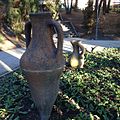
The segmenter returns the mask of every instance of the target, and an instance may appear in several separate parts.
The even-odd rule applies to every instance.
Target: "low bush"
[[[119,120],[120,118],[120,62],[120,50],[118,49],[106,49],[102,52],[90,53],[86,53],[85,58],[85,67],[82,69],[74,69],[66,66],[61,77],[60,82],[60,90],[56,101],[53,107],[53,109],[50,120],[106,120]],[[20,70],[17,71],[9,75],[2,78],[1,77],[0,84],[0,118],[1,120],[5,119],[10,120],[34,120],[38,119],[38,115],[33,102],[31,96],[28,84],[27,82],[22,75]],[[68,57],[68,54],[65,54],[65,57]]]

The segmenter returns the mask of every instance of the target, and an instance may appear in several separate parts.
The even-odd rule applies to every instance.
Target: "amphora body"
[[[30,14],[30,15],[32,30],[32,40],[31,40],[29,45],[22,57],[20,61],[21,68],[25,77],[28,81],[30,88],[33,100],[34,101],[36,106],[38,109],[40,116],[40,120],[47,120],[49,119],[52,108],[57,96],[59,88],[59,79],[64,65],[64,61],[62,53],[63,39],[63,35],[61,26],[55,21],[54,22],[51,18],[51,14],[48,12],[44,12],[46,13]],[[53,41],[52,36],[53,31],[52,31],[51,27],[54,27],[56,30],[58,35],[58,39],[57,46],[55,46]],[[28,34],[29,36],[29,37],[26,38],[30,38],[30,31],[29,33],[25,32],[27,36]],[[25,28],[30,28],[30,26],[29,26]],[[31,30],[27,30],[25,31],[29,31]]]

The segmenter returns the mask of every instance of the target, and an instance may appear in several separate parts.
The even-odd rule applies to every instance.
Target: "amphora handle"
[[[55,27],[55,29],[58,35],[57,49],[57,54],[61,53],[59,54],[61,54],[63,45],[63,31],[61,26],[58,22],[53,20],[49,20],[48,23],[49,26]]]
[[[26,43],[26,47],[27,49],[29,45],[31,40],[31,30],[32,26],[30,21],[28,21],[27,23],[26,21],[25,28],[25,33]]]

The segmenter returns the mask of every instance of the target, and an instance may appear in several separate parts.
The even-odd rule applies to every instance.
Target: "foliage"
[[[63,93],[67,95],[70,99],[74,99],[78,105],[84,107],[87,111],[88,112],[98,116],[102,119],[100,120],[118,120],[120,115],[119,101],[120,95],[120,90],[119,92],[120,86],[120,60],[119,55],[120,57],[120,51],[116,49],[109,49],[102,52],[99,52],[91,54],[86,54],[85,58],[86,58],[85,64],[85,68],[79,71],[75,70],[76,71],[70,70],[65,70],[65,72],[62,79],[62,84],[61,88],[63,91]]]
[[[0,81],[1,85],[0,92],[0,119],[17,120],[21,117],[22,114],[23,116],[27,114],[32,110],[33,104],[31,99],[29,90],[27,82],[26,82],[20,72],[14,72],[13,74],[8,76],[4,78],[3,77],[3,82],[2,80]],[[29,102],[27,103],[25,103],[25,99],[26,101],[28,98]]]
[[[0,30],[2,25],[2,24],[6,15],[5,12],[6,8],[5,4],[1,1],[0,2]]]
[[[59,19],[59,12],[60,4],[61,4],[60,0],[46,0],[46,5],[49,10],[50,10],[53,15],[53,19],[56,19],[54,20]]]
[[[5,39],[3,35],[0,33],[0,42],[1,44],[4,40]]]
[[[8,22],[11,26],[14,31],[18,33],[23,31],[24,27],[24,23],[27,19],[28,21],[29,15],[28,17],[29,13],[33,12],[34,13],[38,11],[38,0],[9,0],[9,6],[7,15],[8,19],[7,17]]]
[[[119,120],[120,110],[120,99],[119,101],[120,95],[120,60],[120,53],[119,49],[106,49],[102,52],[90,53],[86,53],[85,58],[85,66],[84,68],[79,70],[68,67],[65,68],[61,77],[60,84],[60,91],[54,106],[53,105],[53,109],[50,120],[94,120],[99,118],[102,120]],[[31,98],[30,92],[27,81],[24,78],[19,70],[5,77],[0,80],[0,119],[15,120],[36,120],[38,117],[38,115],[35,108]],[[68,60],[68,54],[65,54],[65,56]]]
[[[83,10],[84,18],[84,23],[85,27],[87,30],[87,32],[88,34],[93,32],[93,31],[95,24],[94,14],[93,5],[93,1],[89,0],[87,4],[87,8],[86,6],[85,10]]]

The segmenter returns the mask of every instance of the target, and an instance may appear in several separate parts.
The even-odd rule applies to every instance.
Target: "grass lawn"
[[[53,110],[51,115],[50,120],[120,120],[120,50],[118,49],[106,49],[102,52],[90,53],[86,53],[85,58],[85,64],[84,68],[79,70],[77,68],[76,70],[69,67],[66,67],[64,70],[60,80],[60,90],[56,101],[53,107]],[[0,80],[0,120],[37,120],[38,118],[38,114],[31,97],[29,87],[27,82],[22,75],[20,70],[19,70],[15,72],[10,74],[11,75],[6,76]],[[66,60],[68,55],[66,54],[65,53]]]

